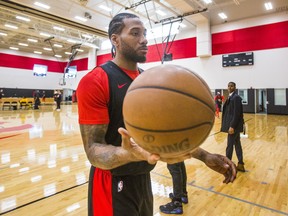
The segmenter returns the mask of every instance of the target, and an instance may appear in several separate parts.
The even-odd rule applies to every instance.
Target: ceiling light
[[[28,46],[28,44],[22,43],[18,43],[18,45],[24,46]]]
[[[222,13],[217,14],[223,19],[226,19],[227,18],[226,14]]]
[[[73,54],[70,52],[65,52],[65,54],[69,55]]]
[[[89,43],[85,43],[82,45],[85,45],[92,48],[99,49],[99,47],[97,45]]]
[[[39,41],[35,39],[32,39],[28,38],[27,40],[31,42],[35,42],[35,43]]]
[[[38,51],[34,51],[35,54],[42,54],[42,52]]]
[[[54,26],[53,29],[61,31],[65,31],[65,29],[57,26]]]
[[[62,48],[64,46],[59,44],[54,44],[53,46]]]
[[[9,49],[15,50],[19,50],[19,48],[13,47],[9,47]]]
[[[47,51],[53,51],[51,50],[53,49],[49,48],[44,47],[43,49]]]
[[[5,33],[0,32],[0,35],[3,36],[7,36],[7,34]]]
[[[202,0],[207,4],[213,3],[212,2],[212,0]]]
[[[264,4],[266,9],[266,10],[270,10],[274,8],[273,7],[271,2],[268,2]]]
[[[67,42],[74,43],[78,42],[77,41],[70,39],[68,39]]]
[[[104,5],[102,5],[98,6],[98,7],[109,12],[113,10],[112,9]]]
[[[20,16],[16,16],[16,19],[22,20],[28,22],[32,21],[28,18]]]
[[[42,36],[51,37],[51,35],[50,34],[41,32],[40,35]]]
[[[80,49],[75,49],[80,52],[84,52],[84,50]]]
[[[50,9],[50,6],[47,5],[39,2],[35,2],[34,5],[47,9]]]
[[[187,27],[186,26],[185,24],[181,23],[178,25],[183,28]]]
[[[57,55],[56,53],[55,57],[61,58],[62,56],[61,55]]]
[[[87,20],[87,19],[79,16],[75,16],[75,19],[77,19],[81,21],[86,22]]]
[[[91,35],[83,34],[82,33],[82,37],[84,37],[90,39],[93,37]]]
[[[5,24],[5,27],[8,27],[14,29],[18,29],[18,27],[13,25],[7,24]]]
[[[167,15],[166,14],[166,13],[160,10],[156,10],[155,12],[160,15],[163,16]]]

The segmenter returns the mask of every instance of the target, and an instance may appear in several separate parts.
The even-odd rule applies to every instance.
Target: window
[[[242,99],[242,104],[248,104],[248,90],[246,89],[239,89],[238,92],[239,95]]]
[[[275,89],[274,91],[275,105],[279,105],[286,106],[286,89]]]

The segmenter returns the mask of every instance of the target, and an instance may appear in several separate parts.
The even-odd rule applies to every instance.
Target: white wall
[[[219,88],[226,89],[228,82],[233,81],[237,84],[237,89],[246,89],[251,87],[256,88],[288,88],[288,48],[284,48],[280,49],[277,49],[261,51],[254,51],[254,66],[248,66],[230,67],[222,68],[222,55],[218,55],[206,58],[193,58],[178,60],[174,60],[170,62],[164,62],[164,64],[171,64],[180,65],[193,71],[200,75],[207,83],[211,89],[215,89]],[[154,63],[149,63],[141,64],[140,67],[146,69],[162,64],[159,61]]]
[[[0,88],[13,88],[36,89],[61,89],[66,88],[75,90],[80,80],[83,76],[85,71],[78,73],[76,79],[65,79],[66,83],[65,87],[59,84],[61,79],[63,79],[63,73],[60,73],[48,71],[46,77],[41,77],[33,76],[33,71],[31,70],[14,68],[4,67],[0,67]],[[10,50],[5,50],[1,49],[0,52],[8,54],[18,55],[22,55],[26,57],[37,58],[48,60],[56,61],[56,59],[52,57],[50,58],[37,55],[33,54],[29,54],[17,51],[17,52]],[[79,55],[74,59],[80,59],[88,56],[83,55]],[[69,60],[62,59],[64,62]]]

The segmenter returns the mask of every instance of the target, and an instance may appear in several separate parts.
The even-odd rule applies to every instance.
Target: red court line
[[[5,132],[17,131],[31,128],[34,126],[30,124],[25,124],[25,125],[10,127],[6,128],[2,128],[0,129],[0,133]]]
[[[4,139],[16,136],[21,135],[19,134],[13,134],[15,135],[3,136],[5,137],[0,137],[0,139]]]

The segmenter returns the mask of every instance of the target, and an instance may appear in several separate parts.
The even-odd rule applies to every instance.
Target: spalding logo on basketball
[[[145,71],[141,74],[133,81],[128,90],[123,103],[123,115],[126,128],[137,144],[149,152],[158,154],[163,158],[170,158],[179,156],[189,152],[202,144],[209,134],[214,124],[214,114],[215,110],[213,97],[207,84],[200,76],[188,69],[177,65],[162,65],[151,68]]]

